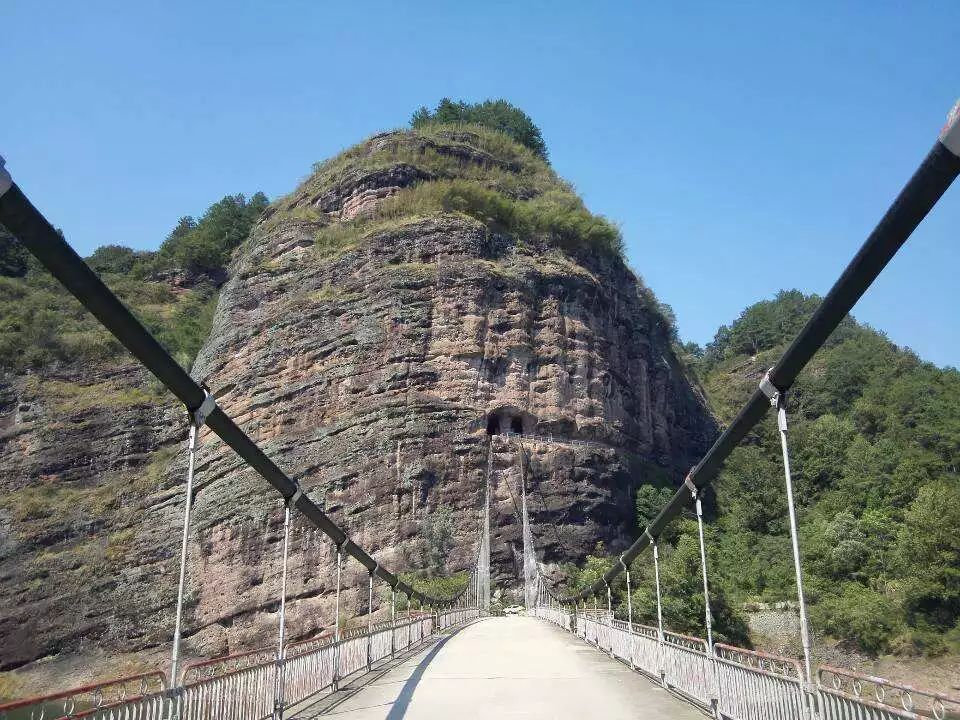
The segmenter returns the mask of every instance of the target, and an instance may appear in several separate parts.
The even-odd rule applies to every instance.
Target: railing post
[[[285,603],[287,583],[287,572],[291,518],[291,507],[303,492],[298,488],[293,496],[285,502],[282,576],[281,583],[281,599],[279,612],[278,645],[276,664],[275,687],[274,719],[279,720],[283,719],[284,705],[285,615]]]
[[[391,659],[395,659],[396,649],[396,591],[395,586],[391,586]]]
[[[704,602],[705,619],[707,639],[707,650],[714,680],[711,701],[713,714],[716,718],[720,719],[718,676],[714,654],[714,649],[712,631],[712,615],[710,607],[707,566],[703,521],[701,495],[700,491],[688,475],[685,479],[684,483],[690,491],[694,499],[698,526],[698,532],[701,562]]]
[[[816,693],[812,675],[811,644],[803,583],[795,505],[794,500],[787,434],[786,393],[776,388],[770,380],[768,371],[760,383],[760,389],[770,400],[772,405],[777,408],[777,420],[781,443],[790,528],[791,542],[799,606],[799,615],[802,647],[804,656],[804,668],[805,678],[804,687],[808,713],[812,719],[818,715]]]
[[[340,604],[341,582],[342,558],[342,544],[337,544],[336,549],[336,584],[335,607],[335,623],[334,640],[335,644],[334,659],[334,667],[332,687],[333,691],[338,691],[340,660],[341,649],[340,646],[341,635],[340,628]]]
[[[664,644],[665,638],[664,631],[659,568],[659,556],[658,541],[651,536],[647,530],[647,534],[652,546],[655,571],[655,581],[657,608],[658,629],[659,663],[659,673],[661,678],[661,682],[664,687],[668,687],[668,682],[666,677],[665,650]]]
[[[634,663],[633,648],[632,611],[631,584],[631,576],[629,567],[624,561],[622,553],[618,559],[625,572],[628,619],[628,651],[629,661],[631,669],[635,667]]]
[[[178,679],[186,577],[193,495],[193,483],[195,471],[196,445],[200,427],[204,425],[206,418],[217,406],[213,395],[206,394],[204,401],[196,411],[191,411],[191,422],[188,440],[188,467],[184,506],[184,517],[181,548],[179,577],[175,616],[175,624],[171,657],[171,665],[169,682],[171,706],[169,714],[170,718],[178,717],[179,713],[175,708],[179,703],[177,689],[179,685]]]
[[[368,586],[368,622],[367,645],[367,672],[371,671],[372,667],[372,655],[373,615],[372,601],[373,591],[373,582],[377,564],[374,569],[369,571]]]
[[[604,583],[606,587],[607,603],[608,609],[607,622],[608,630],[607,637],[608,635],[609,652],[610,656],[614,658],[613,641],[613,621],[612,598],[610,583],[604,578]]]

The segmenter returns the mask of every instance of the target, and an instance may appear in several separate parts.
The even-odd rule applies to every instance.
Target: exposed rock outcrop
[[[612,548],[624,547],[634,532],[633,494],[640,484],[667,477],[678,481],[711,441],[715,429],[701,396],[672,352],[668,330],[650,294],[616,254],[562,249],[546,237],[519,238],[498,226],[452,210],[369,221],[381,203],[419,182],[464,176],[519,200],[538,196],[555,175],[484,146],[471,132],[426,136],[403,132],[378,136],[323,167],[291,195],[276,202],[233,261],[210,336],[192,372],[210,386],[220,405],[361,544],[392,569],[416,568],[422,548],[419,532],[425,519],[443,506],[455,520],[448,570],[467,569],[473,562],[489,466],[494,584],[517,586],[521,543],[518,510],[521,472],[526,476],[533,533],[543,564],[581,560],[600,538]],[[195,533],[191,551],[188,653],[210,655],[259,644],[274,631],[280,565],[281,507],[275,494],[215,438],[203,432],[197,476]],[[169,451],[166,464],[136,486],[136,514],[109,529],[128,533],[122,561],[114,562],[110,580],[83,575],[95,607],[83,609],[90,621],[62,620],[48,633],[22,629],[26,617],[56,602],[55,577],[17,596],[22,612],[7,612],[0,625],[7,668],[75,645],[81,634],[130,650],[167,641],[174,587],[184,458]],[[148,453],[175,445],[186,429],[177,407],[149,401],[133,414],[92,423],[65,446],[62,434],[40,435],[24,430],[17,390],[8,388],[0,466],[30,487],[73,479],[94,487],[105,472],[147,473]],[[296,522],[287,615],[293,638],[313,634],[332,618],[333,546]],[[348,564],[347,603],[366,612],[365,573]],[[336,243],[318,241],[318,236],[346,223]],[[14,550],[3,560],[7,573],[18,572]],[[22,526],[14,522],[5,542],[15,544]],[[74,469],[50,467],[65,457]]]

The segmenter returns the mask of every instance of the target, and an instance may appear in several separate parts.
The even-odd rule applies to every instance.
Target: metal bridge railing
[[[694,701],[707,707],[714,705],[717,695],[715,670],[708,649],[707,641],[703,639],[664,631],[661,649],[663,657],[663,673],[665,684],[687,696]]]
[[[803,669],[797,660],[720,644],[715,647],[715,660],[719,689],[719,709],[723,716],[745,720],[766,720],[770,718],[804,718],[805,708],[803,694]]]
[[[663,677],[662,668],[662,654],[657,629],[649,626],[633,624],[633,632],[630,649],[631,655],[630,660],[635,668],[652,678],[662,682]]]
[[[706,639],[666,631],[660,634],[658,628],[601,617],[592,612],[574,614],[562,607],[541,605],[533,609],[533,615],[565,629],[701,707],[726,720],[809,720],[811,705],[806,702],[805,692],[812,696],[818,720],[889,720],[914,719],[948,720],[960,716],[960,698],[898,684],[882,679],[828,666],[820,666],[815,684],[805,689],[804,670],[800,660],[717,643],[711,655]]]
[[[864,717],[880,720],[893,720],[901,718],[934,718],[938,720],[960,718],[960,698],[891,682],[885,679],[853,672],[829,666],[821,666],[818,671],[818,687],[821,700],[821,708],[823,720],[845,720]]]
[[[0,707],[0,720],[11,718],[23,718],[27,720],[46,720],[56,718],[94,717],[91,713],[100,713],[101,718],[120,717],[117,713],[122,708],[132,720],[161,720],[166,709],[165,705],[166,675],[158,671],[124,677],[100,683],[90,684],[45,696],[26,699],[5,704]]]
[[[75,719],[96,720],[262,720],[276,716],[275,691],[278,679],[282,677],[284,708],[292,707],[335,688],[337,681],[368,668],[374,663],[411,648],[442,631],[480,617],[479,608],[471,607],[422,614],[392,623],[380,623],[370,632],[361,627],[345,633],[339,642],[330,634],[288,645],[283,661],[277,661],[273,651],[260,650],[192,663],[184,668],[181,684],[172,693],[167,690],[165,675],[160,672],[138,675],[0,706],[0,720],[27,718],[31,720]]]

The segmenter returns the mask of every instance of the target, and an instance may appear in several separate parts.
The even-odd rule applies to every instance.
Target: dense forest
[[[960,448],[960,372],[938,368],[890,342],[884,335],[847,317],[803,373],[789,395],[789,438],[801,529],[801,547],[813,629],[826,642],[838,641],[862,652],[936,655],[960,651],[960,492],[957,461]],[[771,412],[732,456],[715,484],[714,511],[707,529],[713,610],[721,637],[738,642],[748,641],[742,609],[752,603],[796,600],[776,418]],[[707,348],[685,345],[686,361],[698,376],[721,423],[730,421],[818,304],[820,298],[792,290],[749,307],[728,327],[723,325]],[[666,623],[675,630],[704,633],[696,523],[689,518],[674,523],[665,539],[664,588]],[[656,622],[649,553],[636,560],[634,606],[641,621]],[[636,498],[638,529],[642,529],[674,491],[675,485],[643,485]],[[600,548],[582,570],[571,571],[579,586],[586,586],[610,565]],[[619,613],[625,612],[622,586]]]

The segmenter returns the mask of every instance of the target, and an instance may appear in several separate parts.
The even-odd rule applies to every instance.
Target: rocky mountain
[[[476,553],[485,482],[491,487],[493,584],[516,588],[520,574],[519,478],[526,477],[533,533],[547,568],[586,557],[599,537],[612,549],[627,545],[635,532],[634,495],[639,485],[675,483],[711,442],[716,429],[699,390],[673,352],[671,331],[654,296],[621,259],[618,230],[589,212],[541,156],[489,129],[435,125],[377,135],[323,164],[291,194],[272,203],[234,255],[209,335],[191,370],[230,415],[360,543],[391,568],[413,571],[427,554],[421,530],[444,517],[454,540],[443,554],[446,573],[469,568]],[[82,653],[90,645],[138,652],[170,641],[185,463],[186,416],[129,361],[112,360],[80,366],[65,364],[6,373],[0,391],[0,510],[5,521],[0,532],[0,669],[14,669],[47,656]],[[277,496],[213,436],[201,434],[189,586],[188,655],[209,656],[263,644],[275,632],[282,512]],[[295,521],[287,622],[294,640],[314,633],[332,620],[333,546]],[[353,612],[366,613],[365,571],[348,563],[346,602]]]

